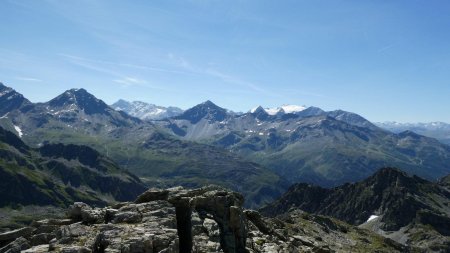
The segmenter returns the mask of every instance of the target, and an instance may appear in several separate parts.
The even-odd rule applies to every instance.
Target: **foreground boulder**
[[[96,253],[111,252],[135,253],[140,252],[150,253],[221,252],[225,253],[262,252],[346,252],[357,249],[373,249],[379,252],[402,252],[404,248],[371,232],[353,227],[347,224],[333,220],[308,215],[304,213],[294,213],[276,218],[266,218],[254,210],[243,210],[243,198],[240,194],[218,187],[210,186],[202,188],[190,190],[179,187],[165,190],[151,189],[139,196],[135,202],[120,203],[113,206],[102,208],[94,208],[79,202],[73,204],[67,211],[67,219],[49,219],[33,222],[32,226],[0,235],[1,243],[0,253],[29,252],[92,252]]]

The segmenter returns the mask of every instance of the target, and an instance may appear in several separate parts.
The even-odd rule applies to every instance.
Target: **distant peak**
[[[73,88],[67,91],[66,92],[74,94],[91,94],[88,91],[82,88]]]
[[[209,100],[206,101],[191,108],[187,110],[182,114],[178,118],[190,120],[193,124],[199,121],[203,118],[208,118],[209,120],[220,121],[224,120],[227,116],[227,110],[218,106]]]
[[[71,107],[71,110],[74,110],[74,106],[81,110],[83,110],[88,114],[99,113],[103,113],[108,107],[104,102],[88,92],[87,90],[81,88],[79,89],[71,89],[66,91],[57,97],[49,101],[48,104],[53,107]]]
[[[263,107],[262,106],[258,106],[250,110],[250,113],[258,113],[262,112],[267,113]]]
[[[119,100],[115,102],[115,104],[118,103],[124,103],[129,104],[130,102],[126,100],[122,99],[119,99]]]
[[[213,101],[208,100],[200,104],[202,105],[213,106],[218,106],[212,102]]]
[[[191,108],[192,109],[198,109],[202,108],[202,109],[210,111],[211,110],[225,110],[211,101],[209,100],[206,101]]]

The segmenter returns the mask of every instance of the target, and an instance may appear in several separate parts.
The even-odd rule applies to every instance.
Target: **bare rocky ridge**
[[[151,189],[142,194],[133,202],[127,202],[104,208],[93,208],[81,202],[74,203],[67,211],[67,219],[48,219],[34,222],[31,226],[0,234],[0,253],[27,252],[159,252],[273,252],[350,252],[363,252],[368,249],[380,252],[401,252],[407,250],[403,246],[366,230],[357,228],[330,218],[311,215],[301,212],[293,212],[277,218],[265,218],[255,211],[242,209],[243,195],[214,186],[210,186],[192,190],[187,190],[180,187],[163,190]]]
[[[384,168],[365,180],[354,184],[347,184],[331,189],[327,189],[306,184],[295,184],[279,199],[261,209],[262,213],[269,216],[283,215],[291,210],[301,210],[312,213],[333,217],[344,221],[373,231],[403,244],[422,248],[428,252],[450,252],[450,193],[445,183],[448,178],[443,178],[439,183],[431,182],[415,176],[411,176],[395,168]]]

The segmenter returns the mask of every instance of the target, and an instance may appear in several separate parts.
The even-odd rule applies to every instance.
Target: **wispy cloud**
[[[157,67],[141,65],[126,63],[119,63],[110,61],[96,60],[82,57],[68,54],[58,54],[61,56],[76,62],[95,64],[107,65],[119,67],[127,67],[136,69],[152,71],[159,72],[175,73],[180,74],[190,74],[187,72],[170,69],[161,68]]]
[[[392,43],[390,44],[389,44],[377,50],[378,53],[382,53],[386,51],[391,49],[392,48],[396,47],[397,45],[397,43]]]
[[[274,96],[278,95],[264,89],[259,85],[253,82],[248,81],[236,76],[225,73],[215,68],[208,67],[206,68],[200,66],[192,63],[183,57],[175,55],[176,54],[170,53],[168,55],[169,60],[170,60],[186,71],[201,75],[206,75],[212,77],[217,78],[227,83],[244,87],[248,88],[251,90],[267,95]]]
[[[147,81],[129,74],[124,74],[117,70],[111,67],[115,66],[117,67],[124,66],[128,66],[136,68],[146,68],[148,67],[137,65],[116,63],[107,61],[102,61],[94,60],[77,56],[65,54],[61,54],[59,55],[67,59],[71,63],[90,70],[105,74],[114,78],[112,81],[113,82],[120,84],[123,88],[127,88],[133,86],[138,86],[174,93],[179,91],[156,85],[152,85]],[[104,65],[110,65],[105,67]]]
[[[14,79],[22,81],[39,82],[42,82],[42,80],[36,78],[26,77],[17,77]]]
[[[117,79],[116,79],[112,81],[121,84],[122,84],[123,87],[127,87],[135,85],[140,85],[147,84],[147,81],[132,77],[123,77],[125,78]]]
[[[328,98],[330,97],[326,95],[313,92],[305,91],[306,90],[290,89],[283,89],[280,91],[285,92],[291,95],[298,95],[309,96],[321,98]]]
[[[245,86],[251,89],[252,90],[262,93],[270,93],[256,84],[255,83],[244,80],[241,79],[235,76],[229,75],[221,72],[215,69],[206,69],[205,72],[207,74],[218,78],[226,82],[235,84],[241,86]]]

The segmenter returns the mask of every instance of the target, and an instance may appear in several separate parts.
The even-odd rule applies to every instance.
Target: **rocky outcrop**
[[[167,201],[175,207],[179,234],[180,252],[190,252],[195,248],[199,247],[193,237],[200,235],[192,232],[192,218],[193,214],[200,219],[200,223],[205,224],[205,229],[211,231],[215,228],[219,229],[219,245],[214,245],[214,247],[220,246],[223,252],[247,252],[245,248],[246,234],[245,222],[242,207],[244,200],[241,194],[228,191],[218,187],[206,187],[194,190],[186,190],[182,188],[177,188],[167,191],[159,192],[151,189],[139,196],[136,202],[160,200]],[[206,234],[214,234],[214,232],[210,232]]]
[[[33,223],[33,227],[8,232],[0,235],[0,240],[4,244],[9,242],[1,252],[18,252],[27,248],[29,252],[41,251],[78,252],[234,252],[247,252],[246,245],[246,222],[242,207],[244,200],[240,194],[228,191],[218,187],[207,187],[194,190],[187,190],[180,187],[167,190],[161,190],[151,189],[139,196],[134,203],[121,203],[114,206],[103,208],[93,208],[84,203],[78,202],[73,204],[67,211],[67,220],[44,220]]]
[[[166,253],[205,252],[240,253],[279,252],[347,252],[352,249],[367,248],[366,244],[374,243],[378,252],[397,252],[402,250],[387,243],[378,242],[382,237],[350,226],[330,219],[319,218],[302,214],[293,214],[277,218],[265,218],[256,211],[242,209],[244,198],[238,193],[232,192],[219,187],[210,186],[202,188],[190,190],[179,187],[165,190],[151,189],[139,196],[135,202],[126,202],[103,208],[93,208],[84,203],[78,202],[69,207],[66,214],[68,219],[49,219],[33,222],[30,227],[8,232],[0,235],[0,253],[29,252],[91,252],[95,253],[116,252],[136,253],[140,252],[151,253],[155,252]]]

